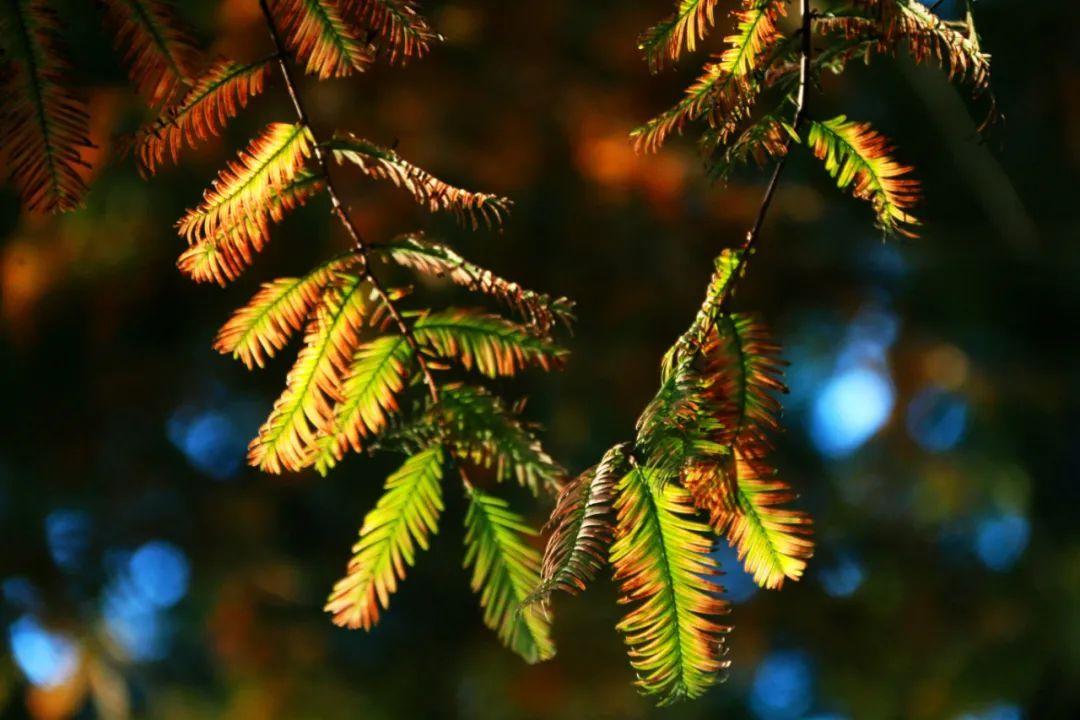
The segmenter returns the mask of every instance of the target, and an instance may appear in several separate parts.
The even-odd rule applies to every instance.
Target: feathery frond
[[[93,146],[89,138],[89,116],[85,105],[66,84],[69,67],[60,38],[60,19],[44,0],[11,0],[0,5],[0,52],[7,64],[0,76],[0,88],[5,98],[0,113],[0,152],[8,173],[26,208],[36,212],[63,212],[78,208],[87,189],[81,171],[90,168],[82,154]]]
[[[399,469],[388,477],[382,497],[365,518],[344,578],[336,583],[325,607],[326,611],[332,614],[334,624],[345,627],[370,629],[379,621],[380,609],[389,608],[390,595],[396,591],[398,582],[404,580],[407,567],[414,565],[418,548],[424,550],[428,549],[429,537],[437,532],[437,522],[443,507],[441,484],[444,456],[442,449],[437,445],[425,449],[409,457]]]
[[[549,370],[561,366],[566,352],[552,341],[536,335],[519,325],[498,316],[461,309],[450,309],[422,316],[414,323],[413,333],[418,343],[443,357],[457,359],[467,370],[475,368],[481,374],[491,378],[514,375],[517,371],[533,365]]]
[[[357,37],[354,30],[343,18],[338,0],[272,0],[271,7],[280,24],[288,47],[306,67],[306,71],[323,79],[348,76],[354,71],[363,71],[373,60],[371,49]]]
[[[484,388],[458,384],[443,385],[438,405],[430,409],[423,420],[428,426],[441,428],[447,449],[459,458],[485,468],[493,469],[498,482],[514,480],[537,496],[543,489],[553,495],[558,495],[567,472],[552,459],[530,428],[497,397]]]
[[[729,610],[719,594],[723,591],[716,582],[719,570],[713,557],[709,528],[694,519],[694,510],[687,492],[675,483],[664,482],[653,469],[635,467],[620,481],[615,506],[617,513],[616,539],[609,553],[622,594],[620,603],[634,605],[617,627],[626,639],[632,664],[638,674],[637,685],[645,693],[660,696],[661,704],[697,697],[718,681],[719,673],[728,665],[723,652],[723,638],[728,629],[715,620]]]
[[[275,403],[270,415],[249,447],[248,462],[266,472],[279,473],[285,470],[298,470],[311,463],[319,431],[333,420],[333,401],[339,397],[342,376],[360,342],[359,332],[368,313],[363,283],[359,277],[348,278],[324,291],[321,301],[307,325],[304,345],[286,380],[286,388]]]
[[[300,170],[311,151],[311,132],[302,124],[272,123],[220,173],[207,191],[201,204],[187,212],[177,225],[180,235],[193,244],[212,236],[218,231],[234,226],[243,227],[246,234],[248,223],[258,224],[258,219],[269,213],[278,190],[287,187]]]
[[[738,279],[735,274],[745,272],[745,267],[742,262],[743,251],[725,247],[714,261],[714,268],[702,304],[691,325],[665,358],[661,370],[661,379],[665,382],[676,366],[678,360],[685,359],[686,350],[696,350],[705,345],[717,319],[723,311],[724,302],[732,295],[734,282]]]
[[[684,358],[662,383],[657,393],[641,414],[636,425],[637,435],[635,445],[647,455],[648,464],[665,475],[677,475],[687,462],[697,457],[713,455],[722,450],[715,440],[719,424],[709,413],[704,403],[704,380],[688,360]]]
[[[151,105],[155,106],[170,99],[183,87],[189,85],[195,74],[200,54],[188,30],[178,17],[171,3],[160,0],[103,0],[106,21],[113,32],[115,48],[122,52],[132,81]]]
[[[363,344],[357,348],[345,373],[340,390],[340,401],[334,410],[332,421],[324,429],[323,435],[319,438],[320,454],[313,460],[318,471],[323,474],[342,458],[349,447],[356,451],[361,451],[363,438],[377,434],[387,427],[390,419],[399,409],[398,396],[403,390],[412,367],[413,353],[403,336],[393,334],[379,337]]]
[[[321,176],[302,170],[283,188],[272,190],[265,207],[228,224],[219,225],[212,234],[189,246],[178,258],[177,265],[181,272],[197,282],[215,282],[222,286],[235,279],[253,263],[255,255],[264,247],[269,238],[269,222],[280,222],[286,213],[306,203],[309,199],[323,190],[325,182]]]
[[[651,72],[658,72],[667,62],[676,63],[681,56],[684,46],[687,52],[694,52],[698,41],[703,39],[715,22],[717,0],[678,0],[675,13],[645,31],[638,39],[638,49],[645,53]]]
[[[719,534],[723,534],[726,525],[721,524],[741,511],[738,504],[738,492],[734,462],[734,451],[726,445],[721,452],[707,458],[694,459],[686,464],[682,469],[680,477],[682,485],[689,493],[694,505],[708,517]]]
[[[708,367],[704,372],[711,384],[708,388],[712,410],[722,426],[718,439],[722,444],[741,448],[755,456],[772,448],[770,436],[779,428],[780,403],[775,395],[788,392],[782,381],[784,362],[780,357],[780,348],[761,321],[752,315],[731,313],[718,316],[714,323],[714,328],[701,351]]]
[[[687,124],[708,116],[715,127],[715,132],[726,140],[733,131],[738,122],[749,115],[751,107],[759,91],[759,84],[749,79],[737,76],[725,70],[720,61],[707,62],[697,80],[685,90],[684,96],[676,105],[653,118],[643,125],[633,130],[630,134],[637,152],[656,152],[672,133],[681,133]]]
[[[736,32],[724,38],[729,46],[721,55],[720,64],[722,70],[735,76],[745,76],[755,69],[758,61],[772,45],[780,39],[781,35],[777,29],[777,21],[786,14],[787,0],[743,0],[743,9],[734,13],[734,17],[738,22]]]
[[[769,114],[757,120],[747,127],[733,139],[729,139],[725,134],[712,129],[705,130],[700,140],[701,154],[707,158],[709,174],[712,178],[726,181],[735,167],[748,163],[752,159],[760,166],[764,166],[768,161],[778,159],[785,156],[794,138],[792,132],[775,114]]]
[[[562,488],[545,529],[549,535],[542,562],[541,583],[522,604],[527,605],[538,602],[545,606],[553,593],[560,590],[572,595],[578,595],[593,578],[606,561],[606,552],[614,537],[612,505],[619,476],[626,470],[625,446],[619,445],[608,450],[598,465],[587,470]]]
[[[637,152],[657,152],[669,136],[674,132],[681,133],[688,123],[698,119],[707,112],[714,99],[717,87],[726,87],[732,83],[731,75],[722,71],[719,63],[711,62],[706,64],[696,81],[685,90],[683,98],[674,106],[651,119],[643,125],[633,130],[630,134]]]
[[[537,493],[542,485],[557,490],[564,473],[542,449],[535,437],[494,398],[480,389],[449,385],[443,387],[439,406],[428,410],[421,422],[429,427],[440,427],[445,435],[416,428],[425,438],[438,439],[462,459],[468,459],[484,467],[495,467],[499,480],[514,477]],[[560,365],[565,352],[552,342],[500,317],[455,309],[418,316],[411,330],[419,346],[442,357],[456,359],[467,369],[474,369],[489,377],[511,375],[532,364],[548,369]],[[413,353],[402,335],[387,335],[359,347],[348,373],[328,436],[321,441],[323,450],[315,461],[318,469],[324,472],[341,458],[348,447],[360,451],[363,437],[383,431],[390,415],[398,410],[397,397],[404,386]]]
[[[379,51],[387,56],[390,62],[403,64],[409,59],[422,57],[429,51],[431,46],[443,39],[418,12],[413,0],[347,0],[341,10],[346,18],[359,26],[366,28],[380,39]]]
[[[710,335],[701,350],[705,363],[705,406],[719,422],[716,440],[724,445],[726,452],[689,464],[682,472],[683,483],[697,507],[707,513],[717,533],[727,535],[732,545],[738,547],[739,558],[761,586],[777,590],[786,577],[797,581],[812,550],[809,518],[804,513],[778,507],[796,497],[785,484],[770,478],[775,474],[763,460],[772,446],[771,435],[778,429],[780,406],[775,394],[787,392],[781,380],[783,363],[779,357],[780,349],[759,320],[744,314],[723,314],[715,317]]]
[[[842,115],[822,122],[814,121],[809,122],[808,143],[815,156],[824,161],[826,171],[834,178],[841,189],[851,186],[856,197],[870,202],[875,211],[878,227],[887,233],[896,233],[909,237],[916,237],[911,227],[919,224],[918,220],[908,212],[919,200],[919,182],[908,177],[913,168],[898,163],[889,156],[891,149],[886,138],[875,131],[868,124],[849,121]]]
[[[488,270],[467,261],[448,246],[426,240],[421,236],[412,234],[399,236],[384,245],[378,246],[377,251],[400,265],[428,275],[448,278],[453,282],[472,291],[490,295],[516,311],[541,333],[548,334],[557,319],[569,328],[573,321],[573,302],[563,297],[555,298],[523,288],[517,283],[498,276]]]
[[[510,510],[507,503],[476,488],[468,488],[469,506],[465,521],[465,567],[473,569],[470,584],[474,592],[479,593],[485,624],[496,632],[503,643],[531,664],[553,657],[555,649],[550,636],[549,623],[537,607],[521,607],[522,602],[539,582],[540,555],[527,541],[538,534],[520,516]]]
[[[738,557],[758,585],[770,589],[779,589],[786,578],[795,581],[801,578],[808,558],[813,555],[812,522],[807,513],[782,507],[797,497],[788,486],[775,478],[775,472],[760,460],[746,455],[737,448],[729,472],[733,472],[737,498],[737,509],[733,512],[717,506],[700,507],[709,512],[716,532],[727,535],[731,545],[737,549]]]
[[[761,89],[760,71],[766,56],[772,57],[782,37],[776,27],[778,19],[786,13],[783,0],[745,0],[743,9],[733,14],[739,22],[737,32],[724,38],[730,47],[706,64],[696,81],[685,90],[684,97],[675,106],[655,117],[631,133],[637,152],[656,152],[672,132],[682,132],[686,125],[703,117],[708,117],[715,143],[726,144],[737,131],[741,122],[750,116],[753,104]]]
[[[864,15],[823,16],[814,22],[820,32],[839,32],[849,39],[860,39],[874,41],[866,46],[867,56],[871,51],[882,54],[897,55],[905,46],[917,63],[935,59],[947,70],[950,80],[970,83],[976,92],[988,90],[990,86],[990,55],[982,51],[971,21],[963,31],[954,23],[948,23],[933,13],[922,3],[903,0],[864,0],[861,4]]]
[[[511,202],[506,198],[486,193],[469,191],[449,185],[422,169],[401,158],[394,150],[380,146],[350,134],[338,134],[327,145],[339,163],[349,162],[355,165],[366,175],[374,179],[387,180],[412,194],[417,203],[427,206],[431,212],[443,210],[452,212],[463,220],[469,220],[475,229],[481,221],[490,226],[501,223],[504,215],[508,213]]]
[[[934,56],[948,69],[950,79],[970,80],[977,90],[989,89],[990,77],[990,56],[982,51],[971,23],[969,12],[968,34],[964,34],[944,21],[919,2],[900,2],[896,0],[881,0],[890,16],[884,39],[892,42],[894,49],[899,40],[906,41],[909,50],[918,63]]]
[[[689,328],[666,353],[661,364],[661,387],[640,416],[637,425],[637,446],[647,454],[648,464],[671,474],[681,473],[689,463],[714,462],[716,457],[730,454],[729,446],[736,435],[731,429],[735,401],[724,394],[728,389],[727,369],[717,358],[718,333],[728,333],[730,320],[723,312],[723,306],[731,291],[733,281],[741,268],[742,251],[726,249],[716,259],[713,274],[700,310]],[[761,352],[764,357],[736,358],[752,365],[751,370],[764,376],[755,380],[752,402],[758,403],[758,385],[772,389],[773,351],[767,345],[758,326],[744,327],[740,322],[735,329],[746,334],[731,342],[733,351]],[[771,398],[765,390],[761,390],[765,401]]]
[[[135,139],[134,150],[142,171],[153,175],[159,166],[168,160],[176,163],[185,143],[193,148],[200,142],[220,134],[225,124],[243,108],[251,98],[261,93],[271,67],[268,61],[243,64],[220,57],[190,88],[176,103],[163,109],[160,116],[154,123],[138,132]]]
[[[358,259],[355,255],[347,255],[324,263],[305,275],[297,278],[282,278],[263,284],[261,288],[244,307],[240,308],[219,331],[214,342],[214,349],[223,354],[230,355],[244,363],[248,368],[263,367],[266,361],[285,346],[292,335],[302,328],[306,319],[322,297],[324,291],[340,272],[348,270]]]

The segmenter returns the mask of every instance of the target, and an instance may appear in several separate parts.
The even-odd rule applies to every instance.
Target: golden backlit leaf
[[[134,145],[134,152],[143,173],[152,174],[166,161],[177,162],[184,145],[194,148],[201,142],[220,134],[225,124],[248,104],[251,98],[261,93],[271,69],[269,61],[242,64],[220,57],[208,70],[199,77],[181,98],[163,109],[157,120],[137,133]]]
[[[617,626],[627,642],[631,663],[638,674],[636,684],[644,693],[658,696],[662,705],[699,696],[719,680],[721,671],[730,664],[724,657],[724,636],[729,629],[716,620],[728,612],[728,605],[720,598],[719,569],[712,555],[711,529],[695,519],[695,511],[687,491],[672,482],[667,482],[652,469],[636,467],[620,481],[615,506],[617,514],[616,539],[609,554],[620,586],[620,603],[633,606]]]
[[[373,60],[371,49],[357,34],[356,29],[343,19],[340,0],[270,0],[270,8],[281,29],[288,47],[304,65],[307,72],[323,79],[348,76],[354,72],[364,70]]]
[[[271,474],[298,470],[310,464],[317,449],[316,442],[321,430],[332,423],[334,404],[341,396],[341,384],[353,354],[360,343],[359,333],[367,314],[364,284],[359,277],[345,279],[324,291],[320,302],[307,324],[304,345],[287,377],[285,390],[275,403],[270,415],[249,447],[248,462]]]
[[[444,507],[440,482],[443,474],[444,452],[436,445],[411,455],[401,467],[387,478],[384,491],[375,508],[366,515],[345,576],[336,583],[325,607],[339,626],[369,630],[379,621],[380,611],[389,607],[390,595],[396,592],[399,581],[404,580],[407,567],[414,565],[417,551],[428,549],[430,537],[436,533],[439,516]]]

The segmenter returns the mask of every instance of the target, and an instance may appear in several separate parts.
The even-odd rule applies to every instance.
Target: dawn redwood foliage
[[[678,103],[631,133],[638,151],[654,152],[673,134],[700,126],[700,148],[711,176],[721,179],[749,160],[774,166],[755,221],[740,244],[720,252],[699,313],[662,359],[658,392],[638,419],[635,438],[611,447],[596,465],[572,479],[545,451],[518,404],[509,404],[481,383],[532,368],[559,369],[566,359],[554,331],[573,322],[572,302],[522,288],[416,232],[369,242],[342,203],[335,185],[346,173],[395,184],[431,212],[451,212],[474,228],[502,223],[510,208],[509,199],[451,186],[386,147],[344,129],[324,136],[311,126],[297,73],[324,80],[357,74],[376,62],[402,63],[425,56],[440,37],[410,0],[257,0],[273,51],[262,59],[206,58],[170,3],[159,0],[101,0],[98,4],[135,87],[157,114],[128,144],[141,172],[148,177],[212,136],[272,86],[291,100],[292,115],[270,124],[240,149],[176,226],[187,247],[177,265],[192,280],[226,285],[251,268],[277,222],[300,205],[325,201],[350,240],[348,248],[301,274],[269,281],[221,327],[213,347],[252,368],[261,367],[298,335],[302,344],[282,392],[249,448],[248,462],[266,472],[329,471],[350,451],[388,451],[404,457],[364,520],[343,577],[332,589],[325,608],[339,626],[369,629],[377,623],[409,568],[438,531],[446,484],[459,482],[467,499],[464,561],[487,623],[505,644],[531,663],[552,657],[550,604],[556,590],[576,595],[609,563],[628,611],[619,624],[640,689],[664,703],[698,696],[723,676],[728,605],[722,600],[715,544],[726,539],[759,585],[773,590],[800,578],[813,551],[811,518],[790,506],[796,495],[770,465],[784,387],[780,349],[760,319],[731,308],[790,153],[803,144],[841,188],[868,203],[883,234],[914,235],[919,186],[883,137],[863,121],[816,117],[807,96],[824,73],[841,74],[851,62],[906,52],[919,62],[935,62],[991,105],[988,56],[980,48],[969,0],[962,20],[942,20],[931,5],[907,0],[742,0],[728,19],[715,0],[679,0],[672,14],[638,38],[650,70],[658,73],[699,48],[719,24],[731,31]],[[0,145],[13,184],[29,211],[67,211],[78,207],[86,190],[82,172],[90,146],[87,107],[70,86],[61,18],[47,0],[1,0],[3,106]],[[501,311],[426,307],[407,288],[388,286],[376,271],[381,263],[444,278],[492,301]],[[479,480],[510,481],[555,498],[544,555],[535,548],[537,532]]]
[[[552,656],[549,622],[537,609],[521,611],[521,602],[538,583],[539,554],[528,541],[536,532],[504,502],[470,480],[474,468],[491,468],[498,480],[515,480],[537,494],[561,488],[564,471],[550,458],[518,412],[468,376],[505,377],[530,367],[559,368],[565,353],[551,336],[557,324],[571,321],[570,302],[529,291],[464,260],[450,248],[409,233],[378,244],[367,242],[339,198],[331,168],[335,165],[399,186],[432,212],[450,211],[473,226],[499,224],[511,205],[505,198],[451,186],[384,147],[346,131],[321,138],[310,125],[301,88],[293,75],[298,68],[320,79],[347,76],[383,58],[399,62],[422,55],[438,37],[409,2],[342,3],[325,0],[268,0],[260,4],[275,51],[259,68],[222,59],[137,140],[138,154],[155,162],[176,155],[185,133],[168,132],[165,146],[154,132],[182,116],[199,136],[215,132],[275,75],[292,101],[295,118],[271,124],[230,162],[177,227],[189,245],[178,264],[194,280],[227,283],[249,267],[270,237],[270,226],[294,208],[325,195],[351,241],[351,248],[302,275],[269,282],[221,328],[214,347],[254,368],[284,348],[293,335],[302,334],[302,346],[282,392],[249,448],[249,463],[271,474],[313,467],[325,474],[350,451],[384,450],[404,454],[404,463],[386,480],[385,493],[364,519],[344,577],[334,586],[326,606],[336,624],[354,628],[372,628],[418,554],[438,530],[445,483],[460,482],[468,500],[465,559],[487,623],[506,644],[532,663]],[[512,316],[468,309],[407,308],[409,289],[386,286],[376,273],[376,263],[390,263],[448,279],[502,303]]]
[[[776,163],[754,223],[741,244],[721,252],[699,313],[662,359],[659,390],[638,419],[636,438],[608,449],[598,464],[564,486],[551,517],[541,585],[528,601],[547,605],[556,589],[577,595],[604,564],[610,564],[628,611],[616,627],[625,639],[639,689],[665,703],[699,696],[720,679],[727,665],[724,646],[726,603],[720,599],[720,569],[711,551],[719,538],[727,539],[759,586],[774,589],[800,578],[813,551],[810,517],[788,506],[796,495],[769,463],[783,392],[781,351],[759,318],[732,309],[734,293],[756,245],[789,152],[804,143],[838,185],[870,204],[881,232],[911,236],[919,222],[912,213],[920,193],[911,168],[892,159],[888,141],[868,125],[841,117],[819,118],[812,112],[806,95],[824,73],[842,73],[850,62],[907,51],[915,60],[941,63],[951,79],[969,84],[975,95],[989,97],[989,57],[979,47],[969,0],[963,21],[943,21],[927,6],[912,0],[860,0],[812,3],[808,0],[743,0],[731,15],[723,50],[712,56],[680,101],[631,133],[639,152],[655,152],[671,134],[700,125],[700,148],[710,175],[721,179],[742,162]],[[679,0],[672,14],[640,35],[639,45],[653,73],[666,68],[697,48],[724,18],[716,0]]]
[[[452,186],[385,147],[346,130],[322,136],[311,126],[297,76],[301,71],[321,80],[349,76],[382,61],[399,64],[423,57],[440,38],[409,0],[251,0],[261,9],[272,53],[260,59],[203,58],[169,2],[111,0],[102,3],[105,25],[113,31],[134,83],[158,115],[129,142],[133,155],[146,177],[181,158],[184,150],[221,133],[227,123],[273,85],[292,101],[293,115],[268,125],[237,152],[175,226],[187,245],[177,265],[192,280],[226,285],[250,268],[270,238],[272,226],[297,207],[325,198],[351,244],[301,275],[269,281],[221,327],[213,347],[252,368],[261,367],[299,334],[302,345],[282,392],[249,448],[249,463],[269,473],[332,469],[350,450],[401,452],[405,462],[386,480],[385,493],[363,521],[344,576],[333,588],[325,607],[339,626],[371,628],[389,605],[392,593],[438,528],[445,484],[460,483],[468,500],[464,558],[486,622],[504,642],[531,663],[553,655],[548,618],[537,608],[522,610],[521,602],[539,583],[540,552],[524,519],[469,475],[516,482],[536,493],[558,493],[567,474],[545,451],[517,405],[506,402],[476,380],[508,377],[528,368],[553,369],[563,365],[565,354],[552,335],[573,320],[570,301],[527,290],[465,259],[449,247],[412,232],[369,243],[341,203],[335,184],[348,173],[398,186],[431,212],[451,212],[473,228],[501,224],[511,205],[506,198]],[[79,174],[80,150],[89,146],[86,110],[66,87],[59,15],[43,1],[5,1],[3,7],[7,89],[16,99],[4,112],[6,150],[13,167],[13,181],[31,210],[68,210],[77,206],[85,189]],[[388,264],[447,279],[501,305],[506,312],[427,307],[412,302],[409,288],[386,286],[376,270]]]

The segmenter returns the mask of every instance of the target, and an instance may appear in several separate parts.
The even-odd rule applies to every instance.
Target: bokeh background
[[[320,609],[391,460],[354,457],[329,476],[265,477],[243,466],[244,449],[284,381],[285,359],[256,375],[209,350],[216,327],[266,279],[303,270],[345,242],[319,202],[289,217],[256,267],[228,290],[190,284],[173,267],[182,244],[170,227],[231,153],[267,121],[289,117],[282,93],[274,87],[216,141],[147,183],[115,152],[115,132],[134,127],[141,113],[87,2],[65,3],[79,82],[89,94],[102,158],[85,211],[60,218],[25,217],[8,188],[0,193],[0,715],[4,718],[591,718],[1059,718],[1080,713],[1080,414],[1078,408],[1080,77],[1074,4],[1031,0],[982,0],[976,5],[1005,121],[979,143],[972,119],[982,116],[934,70],[880,60],[811,95],[813,113],[867,119],[892,137],[925,184],[924,233],[918,240],[882,242],[863,204],[835,192],[817,162],[799,155],[784,180],[737,306],[762,313],[785,344],[790,388],[779,465],[817,521],[819,549],[803,581],[778,593],[758,591],[723,549],[734,627],[729,680],[696,703],[658,711],[637,695],[614,623],[620,614],[606,576],[579,599],[556,602],[558,658],[538,667],[522,665],[484,629],[460,562],[462,504],[452,493],[439,542],[415,567],[381,626],[369,634],[335,629]],[[699,305],[713,255],[741,239],[757,208],[766,174],[748,170],[722,189],[706,182],[691,141],[675,141],[657,156],[635,157],[626,136],[630,128],[676,99],[696,64],[652,78],[634,49],[636,33],[669,11],[669,0],[447,1],[424,4],[447,41],[421,63],[306,88],[319,126],[354,129],[455,182],[510,195],[517,205],[503,231],[474,233],[420,211],[394,189],[344,179],[358,223],[374,239],[421,228],[523,285],[576,298],[580,316],[565,373],[507,384],[507,394],[526,394],[554,455],[574,470],[591,465],[610,444],[630,437],[634,420],[657,386],[657,361]],[[270,49],[253,0],[193,0],[179,5],[207,45],[243,60]],[[421,288],[436,304],[461,299],[444,286]],[[534,502],[529,515],[540,523],[550,507]]]

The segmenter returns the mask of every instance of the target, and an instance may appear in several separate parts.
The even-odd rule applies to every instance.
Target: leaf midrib
[[[56,166],[55,149],[53,145],[51,124],[48,112],[46,111],[43,87],[47,82],[40,76],[39,69],[44,63],[37,58],[38,45],[33,40],[22,2],[17,1],[12,3],[12,10],[18,29],[17,36],[21,44],[27,66],[28,84],[32,99],[32,103],[41,129],[46,161],[48,168],[47,172],[51,182],[52,195],[59,198],[67,194],[62,191],[62,183],[59,172]]]
[[[171,70],[180,82],[184,82],[186,78],[185,73],[180,67],[167,40],[162,34],[157,24],[157,18],[138,0],[125,0],[127,4],[139,18],[153,39],[154,43],[166,60]]]
[[[297,400],[283,418],[278,428],[273,434],[269,444],[276,448],[277,444],[292,425],[297,412],[303,412],[303,400],[307,395],[330,346],[330,341],[345,314],[349,299],[361,282],[357,278],[344,294],[337,308],[332,316],[332,321],[321,340],[318,353],[312,363],[312,368],[297,395]]]
[[[250,170],[246,177],[241,183],[234,185],[230,184],[231,191],[227,194],[221,195],[212,203],[208,203],[200,209],[200,215],[206,216],[230,204],[256,182],[258,178],[264,174],[271,165],[297,142],[297,138],[302,136],[308,129],[303,123],[296,123],[291,126],[291,132],[272,153],[268,156],[255,168]]]

